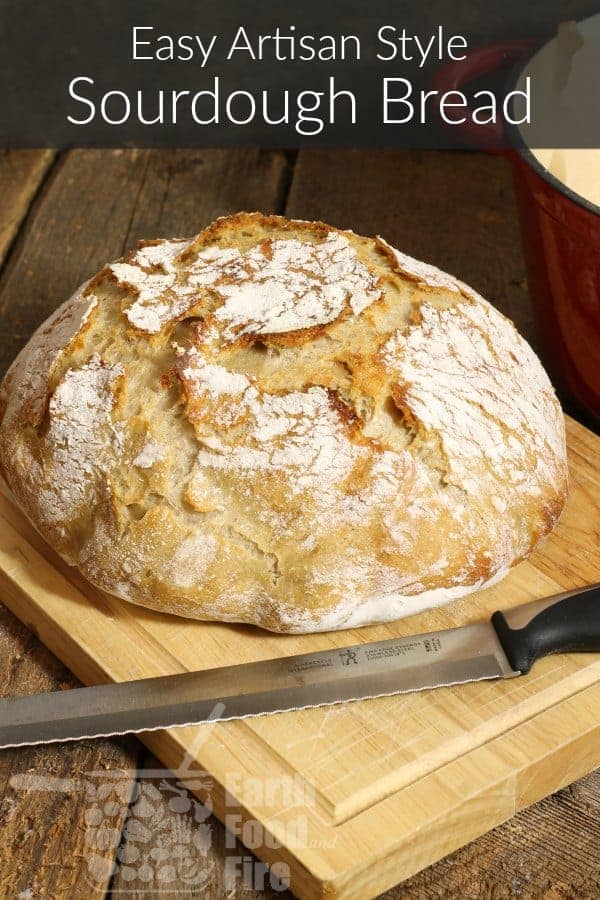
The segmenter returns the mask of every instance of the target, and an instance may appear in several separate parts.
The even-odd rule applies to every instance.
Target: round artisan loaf
[[[302,632],[342,628],[398,618],[456,598],[495,580],[533,550],[558,520],[567,496],[567,474],[563,418],[551,385],[535,354],[506,319],[465,284],[392,248],[381,238],[369,239],[322,224],[244,213],[219,219],[192,240],[152,241],[102,271],[75,294],[36,333],[5,376],[0,403],[0,459],[4,477],[23,509],[48,542],[94,584],[124,599],[162,611],[198,618],[253,623],[278,632]]]

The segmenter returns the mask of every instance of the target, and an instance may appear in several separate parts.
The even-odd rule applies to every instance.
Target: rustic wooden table
[[[472,284],[514,320],[521,332],[536,346],[510,176],[503,160],[479,154],[413,152],[303,151],[298,154],[255,150],[209,151],[74,151],[58,154],[48,150],[0,153],[0,375],[35,328],[76,286],[108,260],[118,257],[140,238],[194,234],[215,216],[241,209],[272,211],[302,218],[318,218],[368,234],[378,232],[409,253],[434,262]],[[147,783],[142,771],[159,765],[136,739],[127,738],[0,752],[0,896],[10,898],[84,898],[107,895],[151,896],[139,855],[140,837],[125,826],[128,800]],[[521,813],[503,825],[386,894],[386,898],[589,898],[600,897],[600,775],[596,773]],[[189,878],[170,881],[168,897],[240,898],[287,896],[268,887],[260,891],[260,870],[244,883],[249,855],[206,811],[202,814],[172,787],[170,803],[148,803],[144,852],[160,853],[161,835],[177,832],[177,841],[189,862]],[[0,683],[3,696],[76,686],[76,680],[8,610],[0,607]],[[110,810],[117,825],[108,846],[90,848],[86,839],[95,809],[82,787],[89,772],[120,772],[124,802]],[[121,863],[119,875],[111,876],[111,863],[117,854]]]

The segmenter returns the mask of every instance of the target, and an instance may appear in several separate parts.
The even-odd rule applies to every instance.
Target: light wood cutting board
[[[245,832],[252,837],[252,849],[267,862],[283,861],[291,871],[292,889],[299,897],[372,897],[512,816],[518,810],[584,775],[600,763],[600,660],[596,654],[545,658],[526,677],[502,682],[488,682],[232,722],[149,733],[142,738],[156,755],[192,787],[206,789],[206,775],[198,780],[198,772],[209,772],[214,810],[226,823],[239,827],[239,818],[258,823]],[[600,580],[600,439],[570,419],[567,423],[572,485],[568,506],[556,531],[532,559],[519,565],[501,584],[446,607],[404,621],[347,632],[304,636],[277,636],[247,627],[193,622],[139,609],[95,590],[53,554],[4,494],[0,496],[0,584],[2,600],[87,684],[125,680],[319,650],[454,626],[487,617],[495,610]]]

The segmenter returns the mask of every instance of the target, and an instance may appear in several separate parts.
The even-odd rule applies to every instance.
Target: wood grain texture
[[[241,207],[264,207],[267,212],[280,210],[287,181],[287,159],[282,153],[266,153],[259,150],[158,152],[135,150],[74,150],[60,158],[29,221],[26,236],[8,262],[0,287],[0,371],[4,371],[34,330],[77,287],[109,261],[119,257],[141,237],[148,238],[193,234],[218,214],[234,211]]]
[[[326,896],[357,898],[372,896],[511,817],[518,810],[589,772],[599,762],[600,661],[596,655],[574,654],[542,659],[528,678],[457,687],[239,721],[149,733],[142,739],[192,790],[202,774],[210,779],[210,797],[217,815],[226,821],[231,812],[224,789],[233,794],[245,821],[257,824],[264,836],[254,848],[266,862],[282,862],[291,869],[293,890],[301,897]],[[499,585],[471,596],[468,610],[461,602],[407,620],[343,633],[286,636],[268,634],[246,627],[181,620],[134,607],[94,589],[54,555],[7,499],[0,499],[3,540],[0,550],[0,584],[7,603],[85,683],[116,681],[298,653],[447,627],[489,617],[493,611],[573,585],[600,580],[599,562],[591,553],[574,578],[562,563],[562,546],[574,541],[573,554],[593,545],[600,506],[600,484],[577,472],[581,453],[573,454],[571,470],[573,489],[566,513],[545,547],[544,567],[537,569],[538,554],[519,566]],[[289,784],[290,780],[306,787],[302,796],[281,797],[266,790],[268,784]],[[568,422],[569,446],[585,446],[590,439],[582,426]],[[553,547],[559,547],[556,567],[552,569]]]
[[[243,207],[283,212],[291,168],[287,156],[256,151],[155,153],[135,151],[79,151],[67,155],[53,172],[27,221],[27,231],[16,243],[0,289],[0,337],[4,366],[40,320],[85,276],[139,238],[192,233],[213,216]],[[502,160],[467,154],[375,153],[304,151],[300,155],[286,212],[303,217],[318,217],[370,233],[377,230],[403,248],[447,267],[480,289],[516,320],[519,327],[531,340],[531,324],[509,175]],[[387,897],[591,897],[600,894],[600,877],[592,850],[600,841],[598,779],[591,778],[528,811],[394,889]],[[194,860],[209,879],[195,889],[182,879],[171,882],[172,896],[246,897],[265,896],[238,877],[228,884],[227,856],[249,858],[248,850],[225,847],[225,831],[212,817],[194,823],[193,814],[184,831],[197,851]],[[36,884],[43,896],[46,883],[52,884],[52,896],[78,896],[73,889],[87,883],[81,864],[41,869]],[[49,860],[61,841],[65,845],[66,821],[83,834],[87,807],[79,798],[65,793],[62,823],[40,858]],[[503,786],[495,799],[499,820],[536,796],[540,786],[530,772],[508,794]],[[594,482],[596,441],[580,429],[573,448],[585,484]],[[582,774],[568,764],[569,748],[555,757],[555,789]],[[126,889],[143,898],[150,886],[138,875],[126,882],[121,868],[113,880],[114,892]],[[2,869],[13,882],[24,846],[17,841],[13,852],[5,846]],[[230,746],[231,758],[257,752],[257,743],[249,739]],[[581,559],[562,559],[567,579],[580,570]],[[35,822],[51,823],[52,812],[36,806]],[[0,812],[15,808],[12,788],[1,800]],[[21,771],[22,751],[16,752],[5,772]],[[127,831],[119,844],[125,858],[135,842]],[[46,750],[35,750],[35,772],[43,771]],[[29,832],[29,857],[35,862],[34,846],[47,845]],[[35,865],[31,865],[18,885],[32,886]],[[390,831],[397,827],[397,815],[381,811]],[[70,775],[79,770],[69,756],[63,770]],[[211,831],[210,848],[196,836]],[[14,835],[22,824],[22,807],[18,807]],[[563,834],[568,836],[570,853],[563,854]],[[139,761],[144,768],[154,767],[151,757]],[[266,758],[258,756],[253,761],[260,771]],[[312,882],[305,873],[301,880],[307,891]],[[19,674],[19,682],[27,692],[27,676]],[[533,838],[527,824],[532,821],[536,830]],[[270,858],[285,856],[275,849]],[[108,767],[120,769],[116,758]]]
[[[80,788],[87,780],[86,772],[94,770],[136,769],[137,744],[134,739],[125,738],[112,741],[84,742],[73,746],[0,751],[0,826],[2,830],[2,842],[0,846],[0,897],[15,897],[22,891],[32,890],[32,896],[67,897],[73,885],[86,883],[88,847],[83,822],[85,811],[85,792]],[[4,607],[0,607],[0,683],[3,694],[14,695],[78,687],[77,679],[20,623]],[[98,854],[106,868],[96,884],[101,889],[107,887],[112,856],[111,848],[101,848]],[[126,789],[129,794],[135,781],[130,777]]]
[[[88,850],[85,840],[83,793],[78,786],[86,780],[86,771],[136,769],[139,746],[135,739],[125,738],[112,741],[87,742],[64,748],[38,748],[0,752],[0,822],[3,840],[0,849],[0,896],[11,897],[30,890],[33,896],[68,897],[74,885],[86,883]],[[0,689],[4,696],[75,687],[80,683],[5,607],[0,606]],[[0,220],[0,261],[4,259],[28,213],[31,219],[36,216],[30,205],[54,159],[53,151],[5,151],[0,154],[0,189],[3,199],[3,214]],[[98,854],[103,866],[95,886],[102,891],[109,884],[113,850],[104,847]],[[21,257],[24,241],[22,235],[21,246],[14,249],[14,258]],[[129,777],[126,789],[129,793],[134,787],[134,777]],[[38,197],[38,206],[42,207],[52,199]]]
[[[31,203],[55,158],[55,152],[51,150],[5,150],[0,150],[0,197],[2,197],[2,214],[0,218],[0,267],[4,261],[8,252],[29,209]]]
[[[600,803],[600,787],[597,776],[591,775],[516,815],[506,823],[383,895],[382,900],[422,900],[426,898],[450,898],[454,900],[540,900],[545,897],[554,900],[594,900],[599,896],[600,864],[598,849],[600,838],[598,820],[594,813]]]
[[[288,159],[282,154],[255,151],[158,153],[111,151],[74,151],[61,156],[28,216],[27,227],[16,242],[0,283],[0,369],[2,373],[38,324],[84,280],[109,259],[119,256],[140,238],[193,233],[217,215],[238,210],[239,204],[280,212],[288,177]],[[0,857],[0,894],[7,897],[29,888],[35,896],[70,897],[90,886],[102,893],[111,881],[111,866],[102,867],[101,860],[111,863],[115,847],[91,848],[86,818],[90,806],[83,786],[89,781],[85,773],[106,770],[126,773],[119,783],[122,791],[131,794],[144,749],[133,739],[81,743],[63,748],[0,752],[0,816],[6,830]],[[3,696],[77,686],[77,679],[3,607],[1,615],[4,668],[0,680]],[[0,155],[0,189],[4,188],[0,238],[0,257],[7,251],[54,156],[51,151],[22,151]],[[60,779],[69,779],[68,790],[27,788],[19,777],[27,772],[51,774],[53,785],[60,789]],[[120,803],[111,825],[120,833],[126,814],[126,805]],[[100,858],[91,873],[88,864],[92,854]],[[239,176],[243,176],[247,189],[240,189]]]

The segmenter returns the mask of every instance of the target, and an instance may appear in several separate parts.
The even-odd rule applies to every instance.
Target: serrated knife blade
[[[450,685],[464,682],[514,676],[491,623],[479,624],[422,635],[207,670],[0,700],[0,748],[140,732],[170,727],[241,718]]]
[[[527,672],[535,660],[549,652],[600,651],[600,583],[495,613],[489,621],[441,631],[214,669],[0,700],[0,747],[4,748],[141,732],[207,722],[221,721],[391,695],[484,680],[510,678]]]

